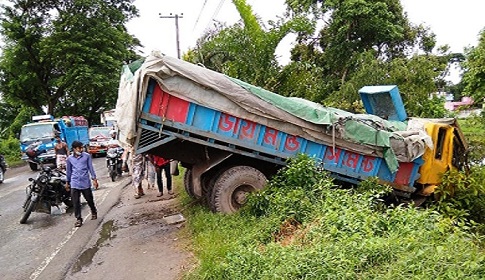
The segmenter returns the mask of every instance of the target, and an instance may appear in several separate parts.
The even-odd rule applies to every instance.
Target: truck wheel
[[[29,166],[32,171],[37,171],[38,169],[38,164],[33,162],[29,162]]]
[[[189,196],[190,197],[194,199],[197,199],[197,197],[194,192],[194,188],[192,178],[192,170],[188,168],[185,170],[184,179],[184,187],[186,192]]]
[[[246,201],[248,193],[263,189],[267,181],[265,175],[255,168],[248,166],[236,166],[229,169],[222,173],[216,181],[213,187],[211,200],[212,208],[215,212],[226,213],[228,214],[236,212]]]

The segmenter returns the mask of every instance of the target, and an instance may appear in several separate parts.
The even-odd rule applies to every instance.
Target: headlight
[[[43,175],[41,176],[40,176],[38,180],[39,180],[40,183],[45,184],[48,182],[48,177],[44,175]]]

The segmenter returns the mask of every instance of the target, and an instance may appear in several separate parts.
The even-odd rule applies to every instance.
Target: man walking
[[[66,173],[67,177],[66,190],[70,188],[72,201],[74,206],[74,212],[76,220],[75,227],[81,227],[83,222],[81,214],[81,208],[80,195],[82,194],[91,209],[91,219],[93,220],[97,219],[97,210],[94,201],[94,197],[91,188],[91,178],[95,189],[98,189],[98,183],[92,163],[92,159],[90,155],[83,151],[83,144],[77,140],[72,143],[73,154],[67,158],[67,162]]]

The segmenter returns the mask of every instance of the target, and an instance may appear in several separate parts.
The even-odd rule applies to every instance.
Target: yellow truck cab
[[[436,186],[440,184],[444,173],[449,170],[463,170],[468,167],[466,158],[467,158],[468,145],[458,124],[456,119],[422,119],[424,124],[424,128],[427,133],[432,139],[434,149],[426,148],[423,158],[424,162],[420,168],[419,172],[421,176],[416,182],[422,185],[421,195],[429,196],[433,193]]]

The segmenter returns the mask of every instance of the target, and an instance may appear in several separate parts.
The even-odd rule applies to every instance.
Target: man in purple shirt
[[[98,183],[92,163],[92,159],[90,155],[83,151],[83,144],[77,140],[72,143],[73,154],[67,158],[66,173],[67,177],[66,190],[70,189],[72,201],[74,205],[74,213],[77,220],[75,224],[76,228],[82,226],[83,221],[81,215],[81,208],[80,197],[81,193],[87,202],[91,210],[91,219],[93,220],[97,219],[97,210],[94,201],[93,193],[91,189],[91,182],[89,172],[95,188],[96,190],[98,187]]]

